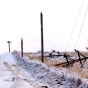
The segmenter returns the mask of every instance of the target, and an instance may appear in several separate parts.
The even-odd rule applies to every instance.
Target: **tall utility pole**
[[[21,36],[21,54],[23,58],[23,38]]]
[[[41,52],[42,62],[44,62],[44,49],[43,46],[44,48],[43,39],[43,15],[41,11],[40,15],[41,25]]]
[[[10,43],[12,42],[8,41],[7,40],[9,52],[10,54]]]

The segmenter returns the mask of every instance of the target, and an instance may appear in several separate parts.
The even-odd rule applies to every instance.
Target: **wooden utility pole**
[[[10,54],[10,43],[12,42],[8,41],[7,40],[9,52]]]
[[[44,48],[43,41],[43,15],[41,11],[40,15],[41,25],[41,52],[42,62],[44,62],[44,49],[43,46]]]
[[[23,38],[21,38],[21,54],[23,58]]]

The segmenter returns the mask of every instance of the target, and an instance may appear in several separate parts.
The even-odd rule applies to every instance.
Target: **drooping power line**
[[[70,41],[72,37],[72,35],[74,31],[76,24],[80,14],[81,10],[83,6],[84,1],[83,3],[82,1],[82,4],[80,8],[79,12],[76,19],[74,26],[69,39],[68,43],[66,47],[66,51],[65,49],[66,52],[69,45]]]
[[[84,17],[82,25],[79,33],[77,41],[75,47],[76,48],[80,35],[82,30],[83,26],[86,16],[88,8],[88,5],[86,11],[86,12]]]

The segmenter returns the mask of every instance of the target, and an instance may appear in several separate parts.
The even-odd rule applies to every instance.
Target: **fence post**
[[[9,52],[10,54],[10,43],[12,42],[8,41],[7,40]]]
[[[23,38],[21,36],[21,54],[23,58]]]
[[[40,15],[41,25],[41,52],[42,62],[44,62],[44,49],[43,46],[44,48],[43,41],[43,15],[41,11]]]

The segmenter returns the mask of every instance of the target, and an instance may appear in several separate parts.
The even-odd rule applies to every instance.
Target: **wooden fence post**
[[[43,46],[44,48],[43,41],[43,15],[41,11],[40,16],[40,18],[41,22],[40,20],[41,24],[41,52],[42,62],[44,62],[44,50]]]
[[[23,58],[23,38],[21,38],[21,54]]]

